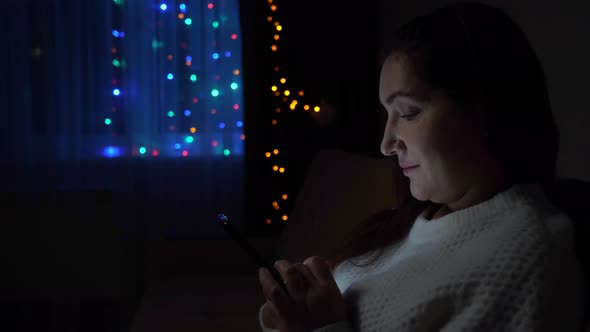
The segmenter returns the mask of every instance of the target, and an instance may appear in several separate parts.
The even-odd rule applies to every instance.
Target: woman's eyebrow
[[[416,100],[425,100],[425,98],[419,94],[416,93],[411,91],[393,91],[385,100],[385,105],[387,105],[392,104],[395,99],[396,98],[401,96],[410,98]]]

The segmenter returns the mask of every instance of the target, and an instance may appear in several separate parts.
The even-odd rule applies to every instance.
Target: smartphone
[[[285,283],[281,277],[279,272],[275,269],[273,265],[269,264],[246,240],[235,230],[230,219],[225,214],[221,213],[217,215],[217,220],[225,230],[228,233],[237,241],[241,248],[245,250],[249,256],[253,258],[259,267],[266,267],[270,272],[272,276],[275,280],[283,289],[290,298],[290,295],[288,291]]]

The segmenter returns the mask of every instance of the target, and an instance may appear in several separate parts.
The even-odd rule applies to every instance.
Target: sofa
[[[170,332],[199,331],[217,332],[240,331],[259,331],[258,310],[265,301],[259,286],[257,268],[253,260],[242,251],[237,243],[229,238],[220,240],[180,241],[161,243],[152,247],[151,257],[153,274],[148,278],[152,281],[141,300],[132,323],[131,332],[145,332],[166,331]],[[287,223],[279,234],[271,237],[247,238],[248,242],[270,262],[280,258],[292,261],[301,261],[312,255],[326,255],[336,246],[342,242],[345,235],[356,223],[379,211],[395,206],[399,195],[393,189],[400,176],[392,158],[380,158],[336,150],[324,150],[317,153],[309,167],[303,184],[296,198]]]

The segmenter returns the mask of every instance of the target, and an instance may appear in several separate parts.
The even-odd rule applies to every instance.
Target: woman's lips
[[[408,174],[412,172],[414,169],[418,167],[418,165],[415,166],[408,167],[404,167],[403,170],[403,174],[407,176],[408,176]]]

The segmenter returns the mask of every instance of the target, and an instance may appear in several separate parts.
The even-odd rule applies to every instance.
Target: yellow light
[[[271,219],[266,219],[266,224],[271,224],[272,220],[271,222]]]
[[[269,158],[271,157],[271,153],[270,152],[266,152],[265,155],[268,159]]]
[[[284,195],[280,197],[284,200],[288,199],[287,198],[287,194],[282,194]]]
[[[311,108],[310,107],[309,105],[304,105],[304,107],[303,107],[305,111],[307,111]]]
[[[279,152],[279,150],[278,149],[274,149],[273,152],[273,154],[277,155]]]
[[[233,72],[233,74],[237,76],[238,75],[240,74],[240,71],[237,69],[236,68]]]
[[[282,218],[282,220],[286,221],[288,218],[288,216],[287,215],[283,215]]]
[[[190,130],[190,132],[194,134],[196,132],[196,128],[195,127],[191,127]]]
[[[279,25],[279,23],[280,22],[276,21],[273,23],[275,27]]]
[[[270,7],[271,11],[276,11],[277,7],[276,5],[271,5]]]
[[[314,108],[314,112],[320,112],[320,107],[319,106],[315,106]]]
[[[275,52],[277,51],[277,46],[276,45],[272,45],[271,48],[272,51]]]
[[[282,26],[281,25],[277,25],[276,28],[277,31],[282,31]]]
[[[274,165],[273,167],[273,171],[276,171],[280,168],[278,166]]]
[[[276,207],[277,205],[278,207],[278,202],[274,201],[273,203],[272,201],[272,205]]]
[[[292,100],[292,102],[291,103],[295,105],[299,104],[298,103],[298,101],[296,100]]]
[[[273,0],[267,0],[269,4],[272,4]]]
[[[280,83],[284,84],[285,82],[286,84],[286,78],[281,78],[280,81]]]
[[[273,124],[271,125],[276,125],[277,124],[277,120],[275,119],[273,119],[271,123]]]
[[[285,96],[289,96],[290,95],[290,91],[289,90],[285,90],[284,93]]]
[[[289,106],[291,110],[295,110],[296,106],[296,104],[292,104],[294,103],[290,104],[290,106]]]
[[[286,168],[281,167],[280,169],[279,167],[279,171],[280,173],[284,173],[285,169]]]
[[[273,91],[277,91],[278,87],[276,86],[272,86],[271,89]]]
[[[298,92],[299,96],[303,96],[304,94],[304,93],[302,90]]]
[[[280,208],[278,205],[274,207],[275,210],[279,210]]]
[[[278,40],[279,40],[280,36],[277,34],[276,33],[273,37],[275,41]]]
[[[271,17],[273,16],[267,16],[267,21],[271,22],[273,18]]]

